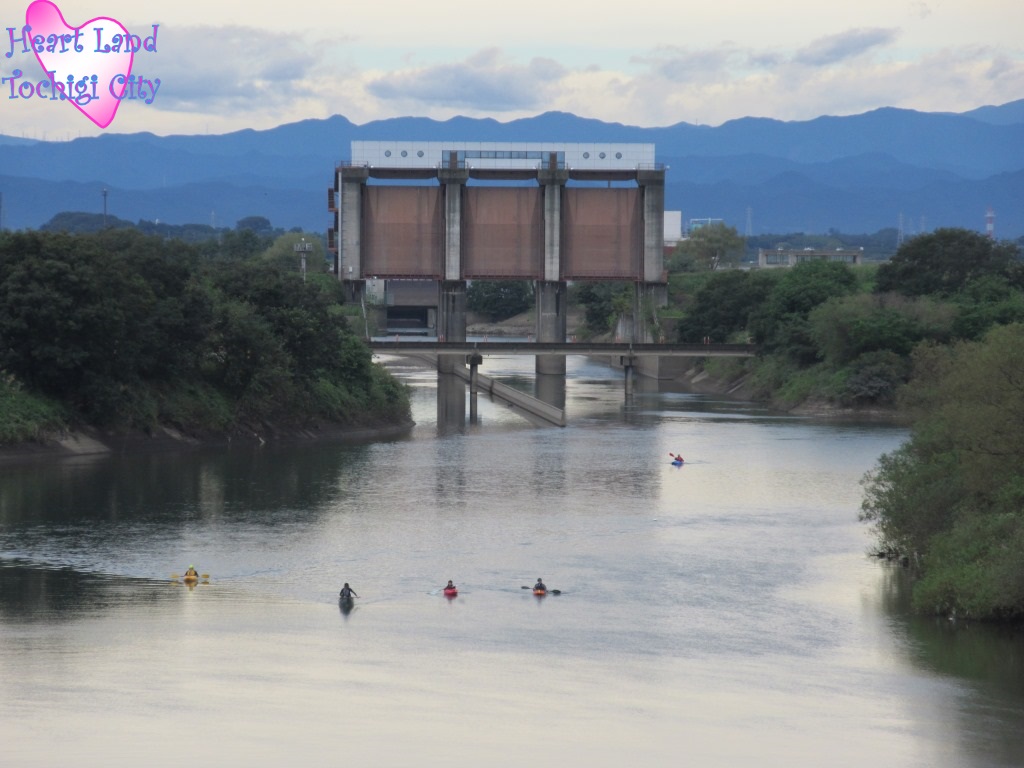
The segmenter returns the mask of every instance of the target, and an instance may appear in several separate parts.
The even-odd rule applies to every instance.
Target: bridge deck
[[[482,341],[448,342],[406,340],[390,341],[372,340],[367,343],[374,352],[399,355],[423,353],[465,355],[475,354],[492,355],[610,355],[636,356],[649,355],[671,357],[752,357],[756,355],[755,345],[729,344],[645,344],[581,342],[564,343],[550,342]]]

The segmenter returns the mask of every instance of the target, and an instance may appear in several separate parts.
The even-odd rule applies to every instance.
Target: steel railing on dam
[[[564,342],[500,341],[470,341],[448,342],[444,341],[386,340],[374,339],[366,342],[374,352],[399,355],[414,354],[488,355],[604,355],[684,357],[754,357],[757,353],[756,345],[730,344],[685,344],[598,342]]]

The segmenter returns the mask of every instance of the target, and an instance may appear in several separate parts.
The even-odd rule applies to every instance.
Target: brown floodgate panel
[[[381,277],[427,277],[438,279],[442,272],[444,241],[444,214],[441,188],[437,186],[388,186],[366,185],[363,189],[362,254],[364,275]]]
[[[543,207],[543,189],[537,187],[521,188],[468,187],[463,188],[462,207],[462,272],[465,279],[540,279],[543,274],[544,228]]]
[[[562,279],[609,279],[642,280],[643,227],[642,222],[642,197],[640,188],[564,188],[562,200],[562,217],[561,252]]]

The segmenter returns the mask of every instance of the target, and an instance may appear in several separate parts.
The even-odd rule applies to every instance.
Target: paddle
[[[176,573],[172,573],[171,576],[172,580],[177,580],[183,578],[182,576]],[[204,580],[210,579],[209,574],[205,573],[198,576],[194,578],[200,578]]]
[[[555,589],[548,589],[545,593],[556,595],[560,595],[562,590]],[[522,585],[521,589],[531,590],[534,588],[527,585]]]

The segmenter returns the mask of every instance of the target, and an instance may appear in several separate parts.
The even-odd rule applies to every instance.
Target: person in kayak
[[[547,588],[540,577],[538,577],[537,581],[533,588],[534,591],[546,592]]]
[[[193,579],[199,578],[199,572],[191,564],[184,574],[184,578]]]
[[[346,600],[358,596],[346,581],[340,591],[339,597]]]
[[[446,590],[454,590],[458,588],[454,585],[452,580],[448,580],[447,585],[443,588]]]

